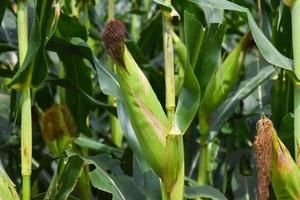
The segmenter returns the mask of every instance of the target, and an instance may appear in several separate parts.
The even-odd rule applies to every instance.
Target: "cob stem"
[[[166,99],[166,108],[169,119],[171,123],[173,121],[175,106],[175,84],[174,69],[173,48],[173,44],[172,37],[173,33],[172,18],[169,12],[165,11],[162,12],[163,16],[163,36],[164,52],[165,74]],[[171,3],[171,0],[167,0],[164,2],[168,3]]]
[[[297,77],[299,78],[300,76],[300,39],[299,35],[300,31],[300,0],[294,0],[294,2],[291,8],[292,24],[293,45],[293,51],[295,67],[295,72]],[[294,123],[294,129],[295,149],[295,154],[296,162],[299,166],[300,159],[299,155],[300,151],[299,152],[300,138],[300,89],[299,84],[295,84],[294,91],[294,116],[295,114]]]
[[[167,160],[171,158],[170,162],[172,166],[165,164],[163,177],[162,184],[162,200],[179,200],[183,199],[184,183],[184,159],[183,140],[182,135],[177,135],[178,138],[167,143],[165,148]],[[173,42],[173,32],[172,17],[168,11],[162,10],[163,34],[164,55],[165,73],[166,102],[166,108],[169,122],[171,126],[173,124],[175,108],[175,82],[174,65]],[[166,4],[171,4],[171,0],[165,0]],[[169,134],[173,134],[172,129]],[[172,184],[169,183],[172,182]]]
[[[199,184],[203,185],[208,184],[210,184],[211,171],[210,168],[210,151],[209,144],[207,141],[207,137],[209,130],[209,123],[208,121],[209,117],[205,112],[201,110],[201,106],[200,105],[199,112],[199,117],[200,137],[200,154],[199,163],[198,176],[197,180]]]
[[[32,149],[32,135],[31,112],[30,86],[24,88],[22,95],[21,106],[21,158],[22,190],[22,200],[30,200],[30,181],[31,171]],[[18,0],[17,13],[18,38],[19,46],[18,45],[19,51],[19,63],[21,67],[25,59],[28,47],[28,28],[27,17],[28,19],[26,1],[22,0]]]
[[[198,183],[202,185],[208,184],[210,181],[209,175],[210,173],[210,166],[209,168],[210,162],[209,164],[210,157],[209,144],[207,143],[203,144],[201,144],[200,149],[199,169],[198,174]]]
[[[108,8],[107,6],[108,12],[108,21],[110,21],[114,19],[114,0],[108,0]]]

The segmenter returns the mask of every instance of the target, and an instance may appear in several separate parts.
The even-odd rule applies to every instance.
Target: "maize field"
[[[300,0],[48,0],[0,0],[0,200],[189,200],[300,200]]]

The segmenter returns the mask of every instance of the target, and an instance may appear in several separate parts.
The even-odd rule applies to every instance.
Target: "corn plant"
[[[0,0],[0,189],[0,200],[56,199],[60,200],[73,199],[171,200],[196,199],[299,199],[299,130],[299,62],[300,0],[249,0],[245,1],[231,0],[122,0]]]

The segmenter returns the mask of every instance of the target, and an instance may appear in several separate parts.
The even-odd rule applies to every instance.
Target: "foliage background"
[[[33,150],[33,193],[37,195],[47,191],[53,175],[59,162],[49,150],[41,135],[40,118],[40,110],[45,111],[53,105],[58,103],[67,105],[77,126],[80,137],[75,140],[76,144],[87,149],[89,153],[84,162],[90,164],[90,179],[93,186],[93,194],[100,199],[110,199],[112,194],[117,199],[142,199],[149,195],[154,199],[159,199],[158,190],[158,180],[153,171],[143,169],[129,146],[131,130],[125,129],[128,119],[118,110],[126,137],[120,149],[111,141],[111,124],[109,118],[110,113],[116,115],[116,108],[109,104],[107,95],[116,91],[112,71],[109,67],[110,61],[101,42],[101,34],[108,17],[107,0],[62,0],[59,21],[53,17],[54,8],[51,1],[46,1],[44,11],[41,2],[30,0],[29,5],[29,18],[30,30],[29,51],[33,55],[28,57],[28,66],[22,66],[25,70],[32,62],[34,66],[34,74],[32,94]],[[209,137],[212,142],[211,158],[210,162],[213,170],[213,187],[217,189],[229,199],[255,199],[257,188],[256,168],[252,148],[255,132],[255,124],[262,112],[272,117],[275,126],[279,131],[279,136],[293,153],[293,126],[292,103],[293,96],[292,83],[285,69],[276,67],[276,76],[270,64],[276,64],[276,54],[271,54],[271,60],[263,56],[252,41],[248,46],[243,72],[238,81],[220,106],[213,112]],[[20,193],[20,172],[20,92],[8,87],[12,79],[19,83],[25,75],[15,76],[18,69],[16,17],[16,2],[12,0],[1,0],[0,5],[0,74],[0,157],[5,170],[16,185]],[[159,1],[140,0],[130,1],[115,1],[115,18],[123,21],[127,27],[126,44],[141,68],[147,76],[162,105],[165,101],[165,95],[161,13]],[[221,23],[227,27],[225,34],[222,38],[221,55],[217,55],[218,68],[222,67],[221,62],[249,30],[246,14],[241,12],[225,11],[197,5],[196,1],[178,1],[171,1],[178,14],[174,19],[175,32],[184,40],[184,23],[185,11],[191,13],[205,28]],[[236,4],[248,8],[265,35],[282,54],[288,57],[292,57],[290,11],[278,0],[231,0]],[[184,137],[186,173],[187,182],[191,187],[197,176],[199,149],[198,117],[196,116]],[[195,185],[186,191],[186,197],[196,194],[219,195],[212,187]],[[68,161],[76,169],[80,170],[84,165],[79,157],[71,156]],[[181,80],[180,68],[184,67],[180,61],[179,55],[175,53],[176,74],[177,80]],[[68,177],[71,192],[75,186],[77,173],[67,175]],[[211,34],[207,39],[207,43],[211,42],[213,48],[215,36]],[[197,41],[198,30],[188,33],[195,36],[193,40]],[[195,72],[198,80],[205,78],[203,74]],[[71,195],[77,197],[76,189]]]

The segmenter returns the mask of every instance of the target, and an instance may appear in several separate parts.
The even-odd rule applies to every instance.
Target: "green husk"
[[[112,114],[109,114],[109,117],[111,125],[111,137],[112,141],[117,147],[121,148],[122,146],[123,137],[123,133],[121,127],[121,125],[119,119]],[[116,106],[116,98],[112,96],[109,96],[108,99],[109,104],[113,106]]]
[[[300,170],[299,168],[291,156],[290,153],[285,146],[281,141],[277,135],[276,131],[273,126],[272,121],[266,118],[263,118],[258,121],[257,126],[257,135],[255,139],[254,146],[258,168],[258,199],[260,200],[268,199],[269,195],[268,187],[270,180],[275,193],[277,199],[283,200],[300,199]]]
[[[164,193],[163,195],[164,199],[181,200],[183,199],[184,174],[184,156],[183,139],[182,135],[173,135],[171,134],[167,136],[165,155],[165,164],[163,176],[163,182],[164,186],[163,191],[164,189]]]
[[[245,60],[246,52],[249,40],[250,35],[248,32],[237,45],[234,50],[230,53],[223,63],[221,67],[214,73],[212,78],[209,81],[202,100],[201,100],[199,108],[199,121],[200,143],[200,155],[198,175],[198,182],[203,185],[206,184],[210,184],[211,180],[210,159],[210,152],[209,145],[207,142],[207,137],[209,130],[211,114],[226,98],[234,86],[238,81],[242,73],[244,60]]]
[[[1,160],[0,162],[0,200],[19,200],[19,198],[15,188],[15,186],[14,184],[6,173],[2,165]]]
[[[244,62],[246,54],[247,47],[249,40],[249,34],[247,34],[237,45],[234,49],[228,56],[223,63],[221,68],[217,70],[208,84],[203,98],[201,102],[201,108],[203,112],[210,113],[216,109],[224,100],[226,98],[233,87],[239,79],[242,72]]]
[[[165,151],[166,143],[166,137],[170,130],[169,122],[166,115],[149,82],[134,60],[127,48],[124,46],[123,56],[124,66],[118,66],[117,71],[122,95],[131,123],[141,147],[147,161],[157,174],[161,177],[164,163],[164,156],[163,152]]]
[[[295,0],[283,0],[283,2],[286,6],[291,7],[293,4]]]

